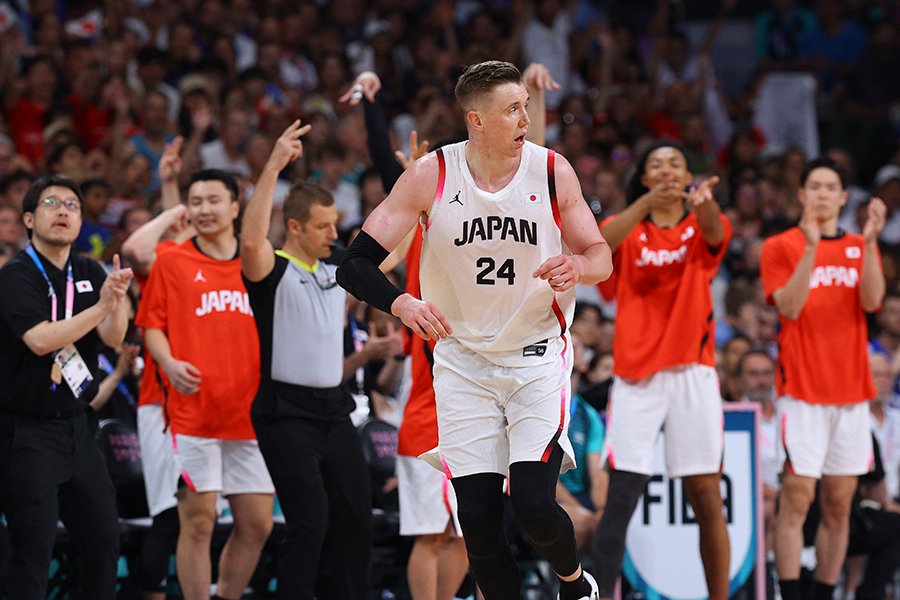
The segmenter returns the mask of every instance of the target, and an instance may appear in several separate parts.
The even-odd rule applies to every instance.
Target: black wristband
[[[363,229],[357,236],[349,248],[346,257],[336,273],[337,282],[355,297],[391,315],[391,307],[394,301],[405,292],[391,283],[379,269],[379,265],[387,258],[389,252],[367,233]]]

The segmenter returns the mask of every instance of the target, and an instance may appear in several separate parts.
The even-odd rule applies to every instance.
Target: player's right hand
[[[418,336],[426,340],[436,340],[445,338],[453,332],[443,314],[434,304],[417,299],[409,294],[403,294],[396,299],[391,308],[392,314],[397,317]]]
[[[159,162],[158,173],[161,181],[165,182],[176,181],[181,173],[183,162],[180,156],[183,140],[182,136],[177,136],[169,143],[165,144],[162,157]]]
[[[803,212],[798,226],[805,236],[808,247],[816,248],[821,238],[821,230],[817,218],[809,204],[803,207]]]
[[[674,202],[681,201],[689,196],[688,194],[674,176],[670,175],[665,175],[646,193],[637,200],[643,203],[647,210],[648,214],[657,208],[666,207]]]
[[[376,73],[369,71],[365,71],[357,76],[349,90],[337,100],[341,103],[348,102],[350,106],[354,106],[358,105],[364,95],[370,103],[374,103],[376,94],[382,86],[381,80]]]
[[[188,362],[172,359],[166,366],[165,371],[174,388],[180,393],[184,395],[192,395],[199,391],[201,379],[201,372],[194,366]]]
[[[301,121],[297,119],[288,127],[276,141],[275,145],[269,158],[266,167],[272,168],[279,172],[285,168],[289,163],[303,156],[303,145],[300,138],[311,130],[311,125],[300,126]]]

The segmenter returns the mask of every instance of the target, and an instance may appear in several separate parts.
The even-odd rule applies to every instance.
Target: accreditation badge
[[[77,399],[91,383],[93,378],[87,365],[74,345],[75,344],[69,344],[55,353],[52,374],[58,376],[61,372],[62,380],[63,378]]]

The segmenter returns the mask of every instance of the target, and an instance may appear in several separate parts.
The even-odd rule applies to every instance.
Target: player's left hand
[[[879,197],[873,197],[870,201],[867,208],[867,218],[863,230],[864,237],[867,243],[877,243],[877,240],[885,224],[886,218],[886,205]]]
[[[715,185],[719,183],[720,179],[718,176],[714,176],[705,180],[698,185],[692,185],[688,197],[689,204],[693,207],[697,207],[706,202],[715,200],[714,199],[712,191]]]
[[[580,266],[574,256],[565,254],[561,254],[547,260],[533,273],[533,277],[547,280],[551,288],[556,292],[562,292],[571,288],[577,283],[580,278]]]

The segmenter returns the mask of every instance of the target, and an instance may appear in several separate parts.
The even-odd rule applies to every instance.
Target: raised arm
[[[560,85],[554,80],[545,66],[539,63],[531,63],[522,74],[522,81],[529,94],[529,101],[528,112],[531,122],[526,135],[527,140],[539,145],[546,145],[546,108],[545,91],[560,89]]]
[[[548,281],[554,291],[564,291],[578,284],[591,286],[607,279],[612,271],[611,249],[597,227],[593,214],[582,195],[580,185],[573,168],[565,158],[558,154],[555,169],[562,237],[572,254],[561,254],[546,260],[532,275]]]
[[[719,177],[713,176],[696,186],[692,186],[688,200],[697,215],[698,226],[706,244],[711,247],[716,248],[722,244],[725,234],[725,228],[719,217],[721,210],[712,193],[712,189],[719,181]]]
[[[774,291],[772,297],[779,312],[787,319],[796,320],[799,316],[808,298],[810,277],[814,267],[816,250],[821,237],[821,232],[816,217],[808,207],[804,207],[799,227],[806,237],[806,248],[793,273],[784,286]]]
[[[194,229],[187,223],[187,211],[186,206],[180,203],[166,210],[150,221],[144,224],[127,238],[123,244],[121,250],[123,255],[136,273],[147,276],[157,256],[156,247],[169,230],[183,232],[187,229]]]
[[[132,277],[131,269],[120,269],[118,255],[112,257],[115,270],[107,276],[100,291],[100,299],[96,304],[68,319],[54,322],[47,320],[39,323],[26,331],[22,336],[22,340],[35,355],[43,356],[56,351],[82,338],[96,327],[102,341],[108,345],[115,347],[122,343],[127,327],[127,317],[125,296]],[[121,326],[124,315],[124,327]]]
[[[267,236],[270,225],[273,199],[279,173],[291,162],[302,156],[303,152],[301,137],[310,130],[310,125],[301,126],[298,118],[279,137],[261,174],[245,210],[240,239],[240,252],[242,273],[252,282],[258,282],[265,278],[274,268],[275,260],[274,250]]]
[[[886,286],[884,273],[880,263],[877,241],[886,219],[886,205],[880,198],[872,198],[867,208],[867,218],[863,230],[865,245],[862,271],[860,281],[860,297],[863,310],[867,312],[874,312],[880,307],[885,294]]]
[[[685,195],[679,184],[670,176],[663,179],[649,191],[630,204],[614,219],[601,228],[601,232],[609,245],[612,253],[616,252],[618,248],[634,227],[646,219],[654,207],[663,206],[672,202],[680,202]]]

